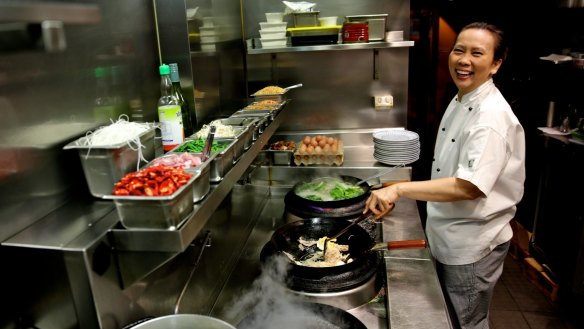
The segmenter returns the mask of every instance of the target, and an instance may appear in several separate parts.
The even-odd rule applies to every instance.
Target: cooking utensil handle
[[[366,178],[361,180],[356,183],[356,185],[359,185],[371,179],[383,176],[401,167],[405,167],[405,164],[400,164],[398,165],[393,167],[386,171],[381,172]]]
[[[301,83],[298,84],[290,86],[283,88],[286,90],[294,89],[295,88],[301,87],[304,85]]]
[[[358,218],[354,220],[347,226],[342,230],[327,240],[330,240],[338,238],[341,235],[347,232],[352,226],[356,225],[366,219],[370,218],[374,216],[371,212],[366,212],[368,213],[361,214]]]
[[[207,160],[209,157],[211,153],[214,136],[216,130],[216,126],[212,125],[211,124],[207,138],[202,154],[202,158],[203,162]]]
[[[418,240],[411,240],[391,241],[387,242],[387,250],[403,249],[418,248],[425,248],[427,245],[427,241],[422,239]]]

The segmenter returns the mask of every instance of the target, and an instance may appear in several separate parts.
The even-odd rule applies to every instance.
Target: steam
[[[238,301],[227,310],[227,318],[244,318],[236,327],[240,329],[269,329],[277,328],[296,329],[319,328],[338,328],[325,320],[307,305],[300,303],[299,297],[292,294],[286,287],[285,282],[290,263],[285,256],[275,256],[266,261],[262,267],[262,274],[252,283],[251,288],[236,300]]]

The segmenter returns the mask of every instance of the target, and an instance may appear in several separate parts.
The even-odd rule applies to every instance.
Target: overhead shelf
[[[293,52],[320,51],[354,50],[361,49],[371,49],[394,48],[410,47],[414,46],[414,41],[399,41],[385,42],[385,41],[361,43],[333,44],[320,45],[300,46],[271,47],[267,48],[261,48],[259,38],[247,39],[247,51],[248,55],[259,54],[280,53]]]

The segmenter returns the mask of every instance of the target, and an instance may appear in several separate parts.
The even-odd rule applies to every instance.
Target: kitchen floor
[[[569,319],[558,305],[552,302],[528,280],[522,269],[520,261],[508,255],[504,266],[504,270],[501,279],[496,287],[491,308],[491,313],[490,324],[491,329],[583,329],[582,324],[576,324],[575,321]]]

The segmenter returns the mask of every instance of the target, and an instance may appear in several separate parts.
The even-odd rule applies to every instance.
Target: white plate
[[[413,131],[405,130],[384,130],[373,133],[373,138],[382,141],[406,141],[417,140],[419,139],[419,135]]]

